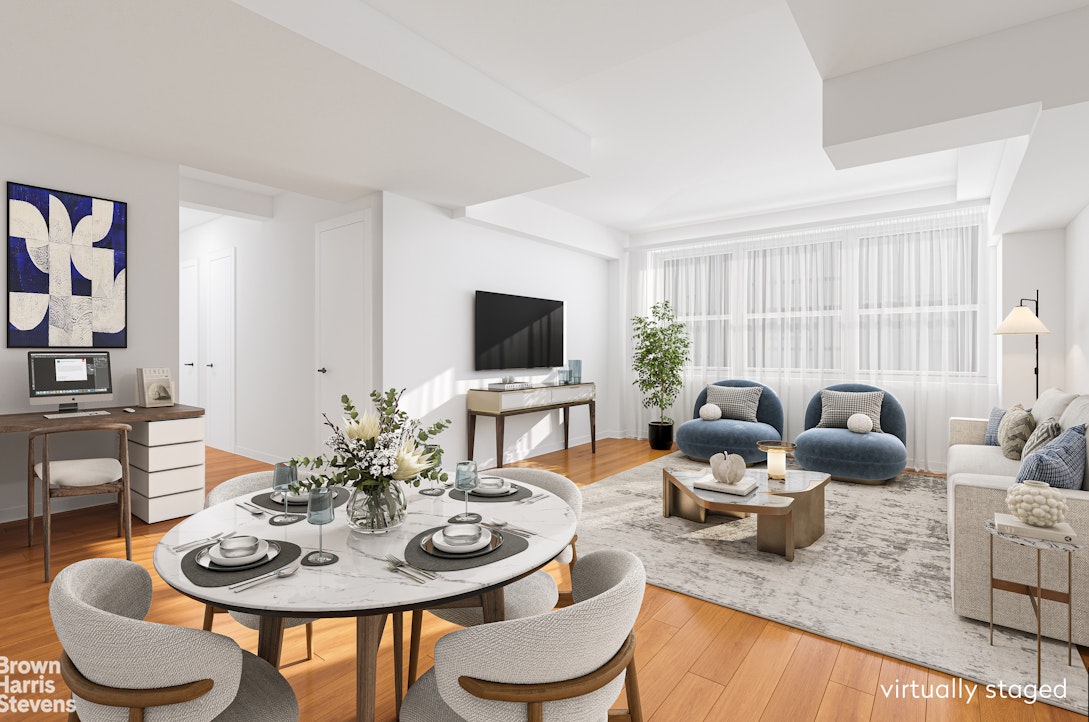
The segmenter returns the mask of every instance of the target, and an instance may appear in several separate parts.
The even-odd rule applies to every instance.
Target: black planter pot
[[[651,448],[657,450],[671,450],[673,443],[674,424],[671,422],[649,422],[648,438]]]

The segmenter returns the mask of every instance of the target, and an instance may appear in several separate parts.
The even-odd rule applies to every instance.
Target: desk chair
[[[28,499],[27,530],[28,547],[33,546],[35,482],[40,479],[42,488],[42,509],[44,544],[44,578],[47,583],[51,580],[51,502],[52,498],[112,493],[117,495],[118,513],[118,536],[125,535],[126,559],[132,559],[131,528],[131,508],[128,451],[128,434],[131,430],[130,424],[103,422],[93,424],[63,425],[35,429],[29,433],[28,454]],[[50,459],[50,436],[85,431],[115,431],[119,437],[116,457],[64,460]],[[36,448],[41,438],[41,462],[36,462]]]

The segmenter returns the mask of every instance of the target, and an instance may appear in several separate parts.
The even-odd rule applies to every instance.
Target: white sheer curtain
[[[992,296],[993,252],[983,238],[983,209],[976,208],[632,252],[628,261],[631,315],[644,314],[655,301],[669,299],[693,336],[692,362],[686,370],[686,386],[672,412],[678,422],[690,418],[696,396],[709,382],[729,378],[746,378],[767,384],[781,396],[786,414],[785,438],[793,438],[802,431],[805,408],[813,394],[826,385],[848,381],[868,383],[889,390],[903,403],[909,419],[909,467],[944,471],[948,416],[985,414],[997,397],[990,330],[997,321]],[[635,435],[642,436],[649,416],[642,411],[635,391],[634,400]]]

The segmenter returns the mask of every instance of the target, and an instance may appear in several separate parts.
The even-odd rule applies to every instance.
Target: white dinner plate
[[[308,504],[309,498],[309,493],[299,493],[299,494],[288,492],[287,495],[287,502],[289,505],[298,504]],[[284,492],[273,492],[270,496],[271,501],[275,503],[284,503]]]
[[[463,554],[473,552],[482,549],[490,543],[492,536],[490,530],[486,528],[482,528],[482,533],[480,539],[471,544],[461,545],[453,545],[446,542],[442,533],[442,529],[437,530],[431,538],[434,547],[444,552],[451,554]]]
[[[504,485],[496,488],[487,488],[479,486],[468,492],[472,495],[487,496],[500,496],[509,495],[517,492],[517,489],[508,480],[504,480]]]
[[[256,561],[267,554],[269,550],[269,544],[267,540],[262,539],[258,541],[257,549],[253,553],[242,556],[224,556],[218,543],[208,549],[208,555],[211,561],[219,566],[232,567],[243,566],[252,562]]]

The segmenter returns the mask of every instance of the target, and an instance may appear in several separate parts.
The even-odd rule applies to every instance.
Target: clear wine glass
[[[457,463],[454,487],[463,492],[465,503],[465,511],[451,518],[451,522],[462,523],[475,523],[481,520],[480,515],[468,512],[469,492],[478,486],[478,476],[476,463],[472,461],[462,461]]]
[[[306,560],[309,565],[320,566],[331,564],[339,560],[335,554],[324,552],[323,547],[323,526],[332,522],[334,518],[334,504],[335,494],[334,490],[328,487],[318,487],[310,490],[307,514],[307,522],[319,526],[319,550],[306,555]]]
[[[284,513],[272,517],[269,522],[275,525],[288,525],[302,520],[303,516],[288,513],[288,496],[291,492],[291,486],[297,482],[297,468],[287,463],[279,463],[274,466],[273,473],[273,489],[281,494],[284,502]]]
[[[427,444],[424,448],[428,451],[433,462],[432,466],[427,470],[427,474],[438,468],[441,463],[441,451],[439,445]],[[429,488],[421,490],[419,494],[430,496],[440,496],[444,494],[445,490],[436,487],[435,479],[431,477]]]

